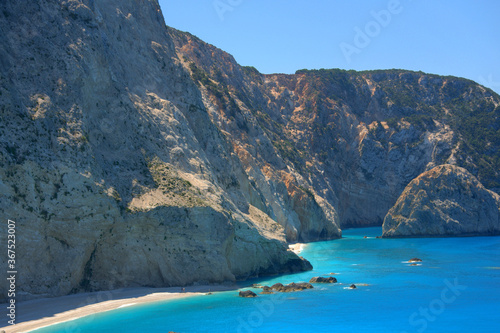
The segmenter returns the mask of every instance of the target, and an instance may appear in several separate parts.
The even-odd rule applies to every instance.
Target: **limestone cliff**
[[[262,87],[252,87],[252,75],[261,75],[245,69],[237,64],[232,56],[214,47],[203,42],[191,35],[168,28],[169,33],[175,43],[179,58],[198,86],[203,97],[203,101],[213,123],[223,132],[244,169],[240,181],[245,199],[252,205],[258,207],[285,228],[287,241],[309,241],[336,238],[342,235],[338,226],[339,218],[337,212],[332,203],[326,200],[304,173],[279,153],[274,144],[273,138],[255,116],[255,112],[264,112],[263,115],[275,111],[276,107],[269,104],[262,95],[270,92]],[[249,90],[253,89],[255,94],[248,95]]]
[[[247,193],[256,193],[232,145],[211,121],[199,90],[179,61],[156,1],[60,0],[38,1],[1,1],[0,6],[0,214],[4,220],[16,220],[18,287],[17,299],[62,295],[75,292],[137,286],[176,286],[197,283],[219,283],[261,275],[298,271],[311,268],[309,263],[288,251],[283,227],[265,213],[265,207],[252,206],[246,199]],[[5,284],[1,283],[0,294],[5,297]],[[2,228],[0,237],[6,240],[6,228]],[[1,256],[2,268],[6,268],[6,256]]]
[[[283,217],[293,222],[289,216],[281,214],[271,195],[275,190],[268,191],[261,185],[270,180],[277,190],[284,181],[288,186],[283,198],[294,196],[289,193],[309,193],[322,208],[327,216],[337,216],[341,227],[381,225],[388,210],[392,207],[407,184],[421,173],[447,162],[467,168],[491,190],[500,191],[500,97],[493,92],[469,80],[401,70],[371,71],[361,72],[338,70],[300,70],[294,75],[275,74],[263,75],[254,68],[239,66],[232,56],[200,40],[194,36],[168,28],[181,60],[199,86],[213,122],[227,134],[250,178],[259,184],[258,202],[265,201],[268,212],[284,226]],[[321,224],[323,220],[313,217],[314,224]],[[308,220],[298,212],[299,221]]]
[[[465,169],[451,165],[440,165],[420,175],[407,186],[394,206],[389,211],[384,220],[383,229],[383,237],[451,236],[482,235],[489,235],[500,234],[500,195],[488,190],[472,175]]]

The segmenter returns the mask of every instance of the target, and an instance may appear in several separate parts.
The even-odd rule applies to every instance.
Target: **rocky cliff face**
[[[310,265],[287,249],[284,229],[264,212],[265,207],[252,205],[245,196],[259,194],[248,178],[233,146],[211,121],[199,90],[177,58],[174,46],[165,28],[162,14],[156,1],[3,1],[0,5],[0,209],[2,218],[16,220],[18,285],[18,299],[66,294],[74,292],[136,286],[168,286],[198,283],[217,283],[256,276],[310,269]],[[6,228],[2,228],[0,237],[6,240]],[[5,284],[1,284],[0,294],[5,297]],[[6,257],[2,256],[2,267],[6,268]],[[293,207],[288,207],[287,213],[292,215]]]
[[[409,182],[423,172],[443,163],[457,164],[468,169],[493,191],[500,191],[500,99],[497,94],[469,80],[401,70],[359,72],[338,70],[301,70],[293,75],[274,74],[262,75],[255,68],[239,66],[231,56],[189,34],[169,29],[181,60],[199,86],[212,121],[227,134],[249,176],[260,184],[270,180],[276,189],[286,179],[294,180],[283,197],[292,197],[290,193],[310,193],[321,207],[334,207],[325,216],[337,216],[340,227],[381,225],[386,214]],[[275,205],[267,204],[268,212],[282,224],[286,225]],[[268,192],[262,191],[260,197],[270,204]],[[298,213],[300,222],[308,219]]]
[[[340,237],[340,226],[379,225],[407,184],[421,173],[445,163],[463,166],[494,192],[500,190],[500,96],[468,80],[399,70],[364,72],[334,70],[300,71],[293,75],[263,75],[253,68],[239,66],[231,56],[189,34],[165,27],[157,1],[47,0],[31,2],[2,1],[0,12],[0,213],[17,222],[19,299],[142,285],[165,286],[231,281],[259,275],[310,269],[309,264],[286,249],[286,241],[312,241]],[[0,229],[1,239],[6,239],[5,229]]]
[[[232,56],[211,46],[188,34],[169,28],[169,34],[175,43],[179,58],[198,86],[203,97],[203,101],[213,124],[223,132],[244,169],[245,174],[241,175],[245,198],[250,204],[259,208],[284,227],[288,241],[309,241],[336,238],[341,234],[338,225],[339,219],[336,208],[319,193],[308,178],[282,155],[275,146],[274,138],[270,136],[266,128],[255,116],[255,112],[261,112],[262,117],[269,117],[266,112],[276,112],[276,106],[268,105],[267,94],[272,93],[265,87],[253,87],[253,76],[262,77],[259,73],[244,68],[238,65]],[[262,113],[258,108],[263,106]]]
[[[434,236],[442,236],[491,235],[500,234],[500,195],[488,190],[472,175],[465,169],[451,165],[441,165],[420,175],[407,186],[394,206],[389,211],[383,223],[383,237]]]

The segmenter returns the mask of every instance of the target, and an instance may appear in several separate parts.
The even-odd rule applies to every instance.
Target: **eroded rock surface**
[[[385,218],[383,226],[383,237],[449,236],[488,235],[500,234],[500,196],[493,192],[488,190],[472,175],[465,169],[451,165],[441,165],[420,175],[407,186],[394,206],[390,210]]]

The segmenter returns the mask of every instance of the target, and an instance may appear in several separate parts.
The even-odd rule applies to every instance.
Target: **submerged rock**
[[[396,203],[389,211],[384,220],[383,227],[383,237],[452,236],[493,235],[500,234],[500,195],[488,190],[470,173],[466,169],[452,165],[441,165],[421,174],[408,185],[401,195]]]

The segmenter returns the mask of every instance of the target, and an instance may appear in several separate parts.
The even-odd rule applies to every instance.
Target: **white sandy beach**
[[[99,292],[78,294],[54,298],[47,298],[20,302],[17,306],[17,311],[16,325],[1,327],[0,331],[3,330],[7,333],[16,332],[28,332],[40,328],[88,316],[92,321],[92,315],[103,312],[125,307],[154,302],[169,300],[203,294],[212,291],[219,291],[236,290],[235,286],[231,287],[221,286],[191,286],[185,288],[185,292],[182,292],[180,287],[168,288],[139,288]],[[67,323],[69,331],[73,329],[78,329],[71,323]],[[2,324],[6,324],[5,320]]]
[[[87,316],[91,321],[93,315],[99,313],[126,307],[142,304],[175,299],[204,294],[208,292],[225,291],[238,289],[238,286],[208,286],[192,286],[186,287],[184,293],[180,287],[164,288],[136,288],[108,291],[78,294],[53,298],[46,298],[20,302],[16,306],[16,325],[12,325],[0,327],[0,332],[5,331],[5,333],[24,332],[28,332],[40,328],[64,322],[67,322],[69,331],[76,328],[69,321]],[[299,255],[307,244],[299,243],[289,245],[290,250]],[[1,324],[5,325],[6,321]]]

